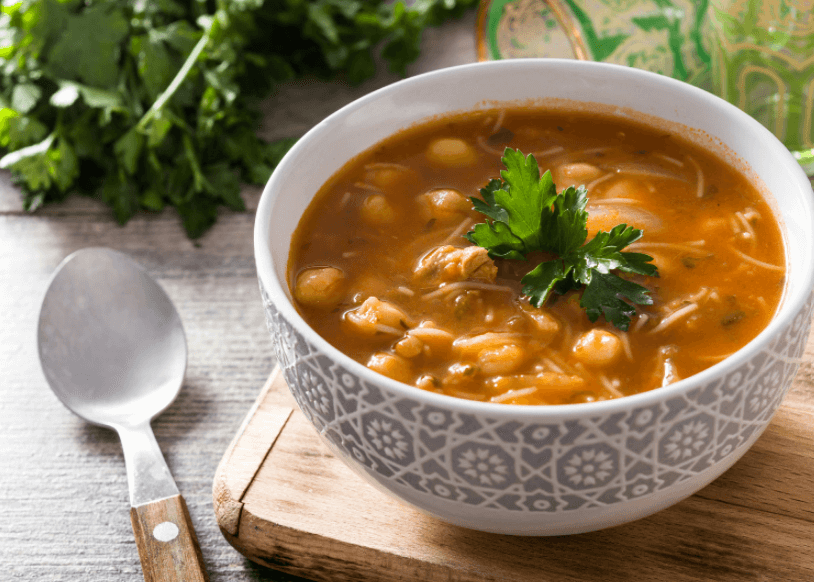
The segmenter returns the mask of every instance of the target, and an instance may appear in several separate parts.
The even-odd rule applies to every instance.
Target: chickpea
[[[521,347],[513,344],[507,344],[498,347],[494,347],[482,350],[478,355],[478,363],[483,374],[488,375],[500,375],[512,373],[525,361],[527,354]]]
[[[602,174],[602,170],[592,164],[584,163],[570,163],[560,166],[557,171],[558,175],[557,184],[563,183],[563,185],[580,184],[584,185],[597,178]]]
[[[371,356],[367,364],[368,368],[390,378],[401,382],[410,383],[413,375],[412,366],[409,361],[395,354],[384,352],[378,352]]]
[[[585,385],[585,380],[579,376],[552,372],[544,372],[537,375],[538,385],[543,389],[551,391],[562,390],[573,390],[581,388]]]
[[[479,368],[473,364],[465,363],[455,363],[450,366],[447,373],[443,379],[442,382],[444,386],[459,386],[473,383],[478,376],[480,372]]]
[[[477,153],[474,148],[461,139],[453,138],[441,138],[432,142],[427,149],[425,156],[431,163],[451,167],[462,167],[474,164],[477,160]]]
[[[483,302],[480,292],[467,290],[456,297],[453,301],[453,313],[457,319],[462,319],[478,311],[482,308]]]
[[[405,358],[413,358],[418,356],[423,350],[425,346],[423,342],[413,335],[407,334],[394,345],[394,351],[399,355]]]
[[[400,185],[414,181],[416,177],[413,171],[400,165],[382,163],[384,164],[373,164],[365,168],[364,178],[365,182],[387,191],[391,189],[398,188]]]
[[[391,290],[391,286],[380,277],[378,277],[373,273],[366,273],[355,276],[349,284],[349,294],[352,298],[353,304],[358,305],[371,296],[384,296]]]
[[[416,382],[416,386],[424,390],[432,391],[436,391],[440,392],[439,388],[441,387],[441,381],[435,377],[429,374],[423,374]]]
[[[708,218],[702,221],[700,229],[706,236],[716,236],[720,233],[731,234],[731,226],[727,218],[717,216],[719,217],[714,217]]]
[[[432,357],[443,357],[448,354],[452,346],[454,336],[446,330],[439,329],[430,321],[424,321],[417,327],[409,331],[408,335],[421,341],[428,350],[427,356]]]
[[[528,328],[528,323],[527,319],[518,315],[513,315],[506,320],[506,325],[511,333],[523,333],[527,332]]]
[[[593,237],[599,230],[610,232],[615,225],[622,224],[632,224],[650,234],[654,234],[664,231],[664,222],[657,216],[651,212],[628,204],[599,204],[593,205],[589,204],[587,210],[589,214],[587,221],[588,238]]]
[[[646,198],[645,188],[641,181],[634,180],[629,178],[624,178],[616,180],[605,192],[603,198],[618,198],[642,200]]]
[[[577,339],[572,349],[572,354],[576,359],[584,364],[591,366],[604,366],[609,364],[616,360],[623,352],[623,345],[621,339],[613,333],[599,329],[594,329],[580,335]]]
[[[378,226],[389,224],[395,221],[396,217],[396,212],[385,196],[379,194],[375,194],[367,197],[363,202],[360,209],[361,216],[364,221],[371,225]]]
[[[543,342],[543,345],[548,345],[560,331],[561,327],[560,323],[548,310],[541,308],[537,308],[523,301],[520,305],[523,312],[534,324],[537,329],[539,339]]]
[[[333,267],[315,267],[304,270],[298,275],[294,291],[295,299],[303,305],[314,307],[330,308],[336,305],[342,298],[345,288],[345,275],[341,270]]]
[[[469,337],[460,337],[453,342],[453,347],[456,354],[464,358],[473,358],[478,356],[484,350],[499,348],[509,344],[516,344],[516,340],[513,335],[502,333],[489,332]]]
[[[435,219],[443,223],[456,221],[461,219],[462,214],[468,212],[472,207],[471,201],[456,189],[442,188],[430,190],[422,194],[418,197],[421,213],[421,217],[425,220]]]

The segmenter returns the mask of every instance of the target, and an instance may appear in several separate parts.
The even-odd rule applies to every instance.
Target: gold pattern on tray
[[[805,171],[814,181],[814,0],[483,0],[480,4],[476,34],[479,60],[538,57],[561,58],[601,61],[630,66],[670,76],[714,92],[749,113],[771,131],[790,149]]]
[[[713,91],[748,113],[770,130],[789,148],[810,176],[814,176],[814,128],[812,124],[814,103],[814,0],[711,0],[710,7],[712,69]]]
[[[557,57],[610,62],[648,70],[704,86],[708,81],[709,57],[706,15],[708,0],[487,0],[480,4],[477,29],[478,56],[480,60],[532,57]]]
[[[513,58],[533,56],[546,57],[560,57],[565,56],[582,60],[590,60],[589,51],[579,30],[558,0],[522,0],[505,4],[503,17],[499,18],[496,37],[499,51],[503,58]],[[481,61],[489,59],[485,36],[486,26],[486,19],[489,15],[490,2],[481,3],[478,17],[481,24],[478,27],[478,57]],[[542,36],[536,31],[543,31]]]

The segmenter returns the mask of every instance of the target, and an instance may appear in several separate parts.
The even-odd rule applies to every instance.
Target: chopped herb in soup
[[[294,233],[288,278],[297,308],[309,324],[331,344],[374,371],[422,389],[473,400],[523,404],[563,404],[606,400],[665,386],[714,365],[749,342],[768,324],[776,310],[784,288],[785,256],[779,227],[768,205],[745,177],[714,155],[661,129],[596,113],[556,111],[517,107],[442,118],[402,131],[346,164],[318,193]]]

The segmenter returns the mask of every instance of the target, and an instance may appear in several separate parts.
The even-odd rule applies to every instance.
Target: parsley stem
[[[202,36],[192,50],[176,75],[168,86],[139,121],[136,127],[136,131],[143,131],[146,127],[171,98],[177,90],[183,83],[205,47],[210,39],[213,26],[213,22],[211,21]]]
[[[188,134],[184,133],[183,136],[183,143],[186,155],[193,173],[193,188],[195,192],[207,191],[207,181],[201,170],[192,140]]]

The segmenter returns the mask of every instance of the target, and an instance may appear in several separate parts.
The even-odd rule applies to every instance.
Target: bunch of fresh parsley
[[[112,207],[116,219],[123,224],[139,209],[159,210],[168,205],[176,207],[190,237],[199,237],[215,222],[219,205],[243,210],[240,182],[263,183],[294,139],[268,144],[256,136],[259,99],[268,95],[274,85],[306,74],[328,78],[340,74],[353,84],[375,74],[374,52],[379,49],[392,70],[403,74],[407,64],[417,58],[422,29],[459,14],[477,0],[417,0],[409,5],[381,0],[24,0],[3,4],[0,19],[0,149],[6,152],[0,167],[10,170],[24,191],[24,207],[30,211],[75,191],[98,196]]]
[[[611,271],[658,277],[652,258],[646,254],[620,251],[643,236],[641,231],[621,223],[609,232],[600,231],[587,244],[587,192],[585,187],[568,187],[558,194],[550,172],[546,171],[542,178],[536,158],[506,147],[502,161],[506,168],[501,173],[502,180],[491,180],[480,192],[483,199],[471,198],[475,209],[488,217],[490,221],[478,224],[465,236],[473,243],[487,249],[491,258],[525,260],[528,254],[539,250],[554,257],[538,265],[521,279],[524,294],[534,306],[541,307],[553,291],[559,294],[586,286],[579,301],[592,323],[601,315],[618,328],[627,330],[635,310],[634,304],[651,305],[653,301],[646,288],[616,274]]]

